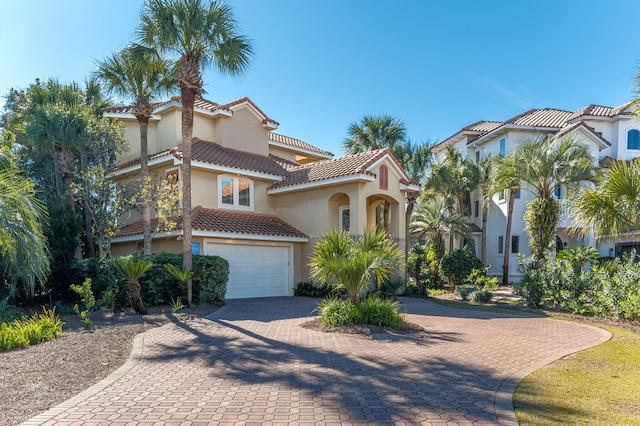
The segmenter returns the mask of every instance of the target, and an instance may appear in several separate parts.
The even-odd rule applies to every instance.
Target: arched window
[[[388,190],[388,169],[386,165],[381,165],[379,169],[380,180],[379,181],[379,188],[383,190]]]
[[[635,129],[633,129],[628,131],[627,149],[639,150],[640,148],[640,131]]]

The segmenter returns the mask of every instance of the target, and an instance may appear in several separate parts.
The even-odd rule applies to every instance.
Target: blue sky
[[[210,70],[204,74],[206,98],[223,104],[247,95],[270,117],[280,123],[279,133],[298,138],[339,155],[349,125],[367,115],[389,114],[405,121],[411,140],[439,141],[478,120],[504,120],[532,108],[550,107],[573,111],[592,103],[616,107],[633,97],[633,76],[640,62],[640,45],[636,35],[640,13],[640,2],[633,0],[440,1],[324,0],[229,0],[243,33],[253,40],[256,54],[249,72],[241,78],[224,77]],[[37,78],[56,77],[62,81],[83,81],[95,67],[95,63],[132,40],[142,0],[89,1],[85,0],[4,0],[0,8],[0,95],[5,96],[10,87],[24,88]]]

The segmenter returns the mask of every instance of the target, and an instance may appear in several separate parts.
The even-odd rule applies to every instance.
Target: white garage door
[[[229,280],[227,286],[226,298],[231,299],[240,298],[288,296],[289,278],[288,269],[288,248],[283,246],[240,245],[232,244],[206,243],[205,248],[205,254],[219,256],[229,261]]]

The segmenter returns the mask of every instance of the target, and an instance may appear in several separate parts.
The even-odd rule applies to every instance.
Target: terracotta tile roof
[[[287,176],[287,170],[271,158],[267,156],[247,152],[221,146],[213,142],[204,141],[198,138],[194,138],[192,142],[192,161],[199,161],[217,165],[230,167],[269,174],[277,176]],[[171,149],[171,153],[181,160],[182,157],[182,145]]]
[[[271,132],[269,134],[269,140],[275,142],[306,150],[333,157],[334,155],[330,152],[322,150],[301,140],[278,134]]]
[[[138,158],[122,163],[116,166],[112,171],[117,171],[141,164],[140,163],[140,159]],[[152,155],[148,157],[150,161],[166,156],[171,159],[171,150],[168,149]]]
[[[494,121],[479,121],[466,127],[462,129],[462,131],[473,132],[479,132],[484,133],[492,131],[504,124],[504,122]]]
[[[573,113],[572,116],[567,120],[570,121],[583,116],[592,116],[611,117],[622,114],[631,106],[632,102],[627,103],[614,108],[592,104],[589,105]]]
[[[285,169],[288,170],[301,166],[297,163],[293,161],[288,160],[273,154],[269,154],[269,157],[279,165]]]
[[[471,223],[470,225],[470,229],[472,233],[482,233],[482,229],[477,225],[475,223]]]
[[[271,186],[269,189],[279,188],[307,183],[320,181],[333,178],[361,174],[365,174],[375,176],[373,173],[366,171],[367,168],[385,155],[391,155],[387,149],[380,149],[363,153],[343,157],[335,159],[322,161],[300,166],[289,170],[289,176],[282,181]]]
[[[504,122],[507,124],[511,124],[527,126],[559,128],[563,126],[572,114],[571,112],[567,111],[549,108],[543,109],[533,109],[510,119]]]
[[[192,226],[194,231],[201,231],[255,235],[282,237],[309,238],[307,235],[277,217],[273,215],[213,209],[206,209],[198,205],[193,211]],[[122,227],[118,235],[120,237],[138,235],[142,235],[142,222],[141,220]],[[182,221],[181,217],[175,218],[177,225],[177,229],[182,229]],[[152,226],[154,229],[157,225],[157,219],[152,219]]]

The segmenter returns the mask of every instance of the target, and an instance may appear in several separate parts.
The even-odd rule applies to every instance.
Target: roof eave
[[[293,152],[297,152],[303,154],[326,159],[333,159],[333,154],[329,153],[323,153],[293,146],[275,141],[269,140],[269,145],[288,150]]]
[[[368,174],[356,174],[354,175],[350,175],[333,178],[324,179],[316,181],[297,184],[293,184],[277,188],[270,189],[266,190],[268,195],[275,195],[283,193],[294,192],[323,187],[355,182],[375,182],[375,177]]]

